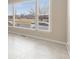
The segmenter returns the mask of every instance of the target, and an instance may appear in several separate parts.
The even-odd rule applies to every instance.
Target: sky
[[[33,0],[28,0],[30,1],[26,1],[15,4],[16,13],[17,15],[24,14],[30,14],[30,13],[33,9],[34,13],[36,11],[35,8],[36,7],[35,2],[37,1]],[[41,10],[44,11],[46,7],[47,9],[48,6],[48,0],[39,0]],[[13,12],[12,11],[13,9],[11,4],[9,4],[8,7],[8,15],[12,15]]]

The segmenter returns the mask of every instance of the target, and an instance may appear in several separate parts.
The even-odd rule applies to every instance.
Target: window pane
[[[39,19],[39,23],[38,21],[39,25],[38,28],[44,30],[48,30],[49,28],[49,0],[40,0],[40,5],[39,3],[40,7],[40,12],[39,16],[40,14]]]
[[[23,1],[15,4],[15,14],[16,12],[15,17],[15,25],[18,27],[31,28],[35,28],[35,3],[36,5],[35,0],[25,0],[27,1]]]
[[[13,26],[13,9],[12,4],[9,4],[8,7],[8,26]]]
[[[39,12],[41,13],[39,14],[45,14],[43,15],[48,14],[49,8],[49,0],[39,0],[40,3],[39,4],[40,8],[39,6],[40,10]]]

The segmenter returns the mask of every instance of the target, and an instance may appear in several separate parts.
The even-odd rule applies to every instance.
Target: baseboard
[[[70,55],[70,44],[67,43],[66,45],[68,53],[69,57]]]
[[[31,35],[22,34],[20,33],[12,32],[8,31],[11,33],[12,33],[24,36],[25,38],[25,36],[33,38],[40,39],[48,41],[59,44],[66,45],[66,42],[59,41],[55,40],[49,39],[42,37],[35,36]]]

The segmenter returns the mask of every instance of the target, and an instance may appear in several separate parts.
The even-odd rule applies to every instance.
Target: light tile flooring
[[[37,39],[29,38],[30,37],[25,37],[18,35],[9,33],[9,39],[8,37],[9,42],[8,46],[9,45],[8,49],[9,47],[9,58],[7,59],[69,59],[66,47],[63,45],[58,44],[46,41]]]

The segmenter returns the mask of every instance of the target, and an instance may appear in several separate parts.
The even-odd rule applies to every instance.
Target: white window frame
[[[40,9],[39,4],[39,0],[36,0],[36,28],[35,29],[31,28],[18,27],[15,26],[15,4],[14,0],[13,1],[13,26],[8,26],[11,27],[22,29],[27,29],[32,30],[43,31],[50,32],[52,28],[51,24],[52,26],[51,22],[52,22],[51,18],[52,20],[51,15],[52,8],[51,7],[52,3],[51,5],[52,0],[49,0],[48,4],[49,3],[48,9],[49,7],[49,11],[47,15],[49,16],[49,20],[48,18],[49,21],[48,26],[48,30],[43,30],[38,28],[39,24],[38,26],[39,21],[38,23],[39,17],[38,19],[39,15],[43,15],[41,14],[39,14],[39,7]]]

